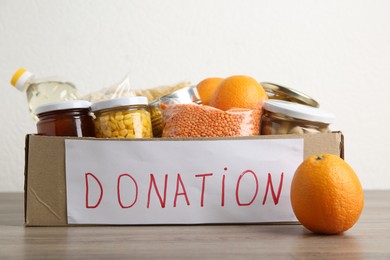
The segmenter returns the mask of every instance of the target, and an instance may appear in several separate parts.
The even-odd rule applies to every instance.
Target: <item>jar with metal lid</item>
[[[316,100],[309,96],[297,90],[283,86],[274,83],[266,82],[261,82],[260,84],[262,85],[268,96],[271,99],[283,100],[302,104],[314,107],[319,107],[319,103]]]
[[[138,96],[134,97],[125,97],[101,101],[92,104],[92,110],[96,117],[94,121],[96,137],[101,138],[149,138],[153,137],[151,120],[149,110],[148,112],[147,98],[143,96]]]
[[[324,111],[317,108],[292,102],[281,100],[268,100],[264,102],[263,109],[263,113],[261,123],[261,135],[288,134],[309,134],[330,132],[329,125],[334,122],[335,118],[333,114]]]
[[[174,104],[189,104],[193,103],[198,104],[202,104],[199,94],[195,86],[189,86],[191,87],[186,87],[173,92],[162,97],[149,103],[149,110],[150,110],[153,129],[153,135],[156,137],[161,137],[163,129],[162,118],[162,111],[161,104],[167,104],[165,105]]]
[[[37,130],[38,134],[52,136],[65,136],[88,137],[94,137],[94,131],[93,118],[90,109],[91,103],[83,100],[74,100],[70,101],[62,101],[49,103],[36,108],[35,113],[39,120],[37,123]]]

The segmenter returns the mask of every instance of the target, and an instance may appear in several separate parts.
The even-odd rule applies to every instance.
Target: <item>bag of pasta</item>
[[[130,78],[130,73],[128,73],[122,80],[108,87],[105,87],[84,96],[81,98],[93,103],[104,100],[113,99],[124,97],[141,96],[147,97],[149,103],[163,96],[172,92],[189,86],[190,82],[186,81],[180,82],[176,84],[168,85],[163,85],[155,87],[144,89],[138,89],[134,87],[131,83]]]

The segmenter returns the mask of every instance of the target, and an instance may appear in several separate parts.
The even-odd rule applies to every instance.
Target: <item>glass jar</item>
[[[309,134],[330,132],[329,125],[334,122],[335,118],[333,114],[323,111],[318,108],[282,100],[268,100],[264,102],[263,109],[263,113],[261,123],[261,135],[288,134]]]
[[[90,112],[91,103],[83,100],[74,100],[70,101],[62,101],[50,103],[38,107],[35,111],[39,120],[37,123],[37,131],[39,135],[58,136],[65,136],[88,137],[94,137],[94,131],[93,118]]]
[[[161,103],[166,105],[171,104],[189,104],[193,103],[198,104],[202,104],[199,94],[195,86],[189,86],[191,87],[186,87],[173,92],[153,101],[149,105],[149,110],[150,110],[153,129],[153,135],[156,137],[160,137],[163,131],[162,112]]]
[[[268,96],[271,99],[283,100],[302,104],[314,107],[319,107],[319,103],[315,100],[309,96],[301,92],[294,89],[279,85],[274,83],[266,82],[261,82],[260,84],[262,85]]]
[[[134,97],[126,97],[101,101],[92,104],[92,110],[95,115],[94,125],[95,127],[95,136],[99,138],[149,138],[153,137],[151,119],[147,104],[147,98],[143,96],[138,96]]]

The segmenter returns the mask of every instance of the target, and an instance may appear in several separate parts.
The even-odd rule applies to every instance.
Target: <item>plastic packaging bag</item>
[[[82,97],[82,99],[86,100],[93,103],[99,101],[117,98],[123,97],[136,96],[136,92],[132,86],[131,87],[129,74],[127,74],[121,81],[114,85],[109,87],[107,87],[91,93]]]
[[[152,88],[146,89],[136,89],[131,85],[129,72],[121,81],[114,85],[109,87],[103,88],[97,91],[91,93],[82,97],[82,99],[86,100],[93,103],[99,101],[123,97],[136,96],[145,96],[148,98],[148,102],[158,99],[163,96],[179,89],[189,86],[190,82],[183,81],[177,84],[171,85],[160,86]]]
[[[136,89],[135,91],[136,95],[141,96],[145,96],[147,97],[149,102],[155,101],[156,100],[162,97],[175,91],[189,86],[190,82],[185,81],[172,85],[167,85],[146,89]]]
[[[178,137],[182,138],[189,137],[215,137],[238,136],[248,136],[259,135],[260,131],[261,108],[256,106],[254,109],[244,109],[236,108],[225,111],[208,106],[193,104],[178,104],[166,105],[162,105],[163,110],[162,114],[163,118],[163,130],[162,137]]]

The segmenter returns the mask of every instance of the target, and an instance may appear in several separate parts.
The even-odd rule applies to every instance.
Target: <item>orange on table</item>
[[[214,77],[211,77],[204,79],[197,84],[196,87],[197,89],[202,102],[204,105],[208,105],[209,102],[212,95],[219,84],[223,79],[224,78]]]
[[[233,108],[244,108],[251,109],[265,100],[269,98],[261,85],[253,78],[248,76],[242,75],[236,75],[224,79],[218,86],[215,90],[210,100],[209,105],[222,110],[227,110]]]
[[[293,210],[297,218],[303,226],[315,233],[330,234],[336,234],[341,233],[349,229],[356,223],[359,218],[364,206],[364,196],[361,184],[353,169],[343,159],[336,155],[328,154],[322,154],[309,157],[298,167],[294,175],[291,185],[290,197]]]

